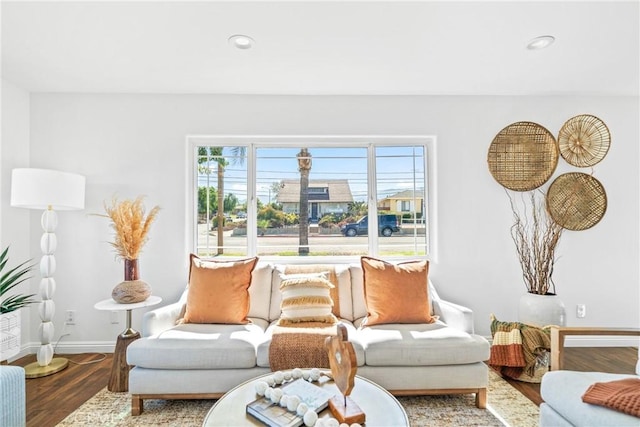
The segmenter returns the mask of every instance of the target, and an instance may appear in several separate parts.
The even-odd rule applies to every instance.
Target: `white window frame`
[[[368,151],[368,209],[370,213],[377,209],[377,192],[375,146],[394,146],[421,145],[425,146],[424,167],[427,181],[425,189],[427,240],[426,256],[384,257],[390,260],[425,258],[437,263],[438,234],[437,201],[437,138],[432,135],[271,135],[186,135],[186,166],[185,229],[187,251],[195,253],[197,238],[197,209],[195,209],[195,193],[197,185],[196,147],[209,145],[240,146],[247,146],[247,253],[249,257],[257,253],[257,232],[256,221],[257,213],[255,168],[257,148],[306,147],[340,148],[345,146],[356,147],[366,147]],[[308,256],[304,257],[292,256],[285,257],[260,255],[261,260],[269,262],[304,263],[324,263],[336,261],[336,256]],[[376,254],[379,237],[377,231],[377,216],[373,215],[369,223],[369,254]],[[346,263],[359,262],[360,255],[338,257]]]

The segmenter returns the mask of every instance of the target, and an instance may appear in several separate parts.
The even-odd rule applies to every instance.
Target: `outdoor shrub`
[[[339,220],[335,214],[326,214],[319,220],[318,225],[323,228],[329,228],[337,223]]]
[[[282,211],[274,209],[274,206],[268,205],[259,210],[258,215],[258,220],[264,220],[268,221],[270,227],[275,228],[279,228],[283,226],[285,222],[285,215]]]
[[[296,213],[290,212],[292,213],[284,213],[284,224],[287,225],[295,225],[299,224],[299,215]]]

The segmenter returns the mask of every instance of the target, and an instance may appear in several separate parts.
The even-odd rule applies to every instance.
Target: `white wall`
[[[29,220],[31,214],[29,210],[10,207],[11,169],[18,167],[29,167],[29,93],[2,79],[2,88],[0,156],[0,249],[10,246],[8,267],[12,267],[33,257],[29,244],[31,230]],[[22,310],[22,344],[29,342],[29,322],[31,309]],[[23,283],[12,290],[10,295],[17,294],[37,293],[37,290],[29,289],[30,283]]]
[[[111,345],[124,325],[110,325],[108,313],[95,311],[94,303],[109,297],[112,287],[122,280],[122,265],[116,261],[109,245],[110,233],[107,220],[90,214],[103,212],[103,202],[116,193],[121,197],[147,196],[147,203],[163,207],[140,260],[142,276],[166,302],[175,300],[186,282],[188,250],[185,244],[185,134],[430,134],[438,137],[439,206],[439,260],[429,271],[443,297],[474,308],[477,333],[489,335],[489,313],[506,320],[516,320],[518,298],[525,291],[509,232],[511,213],[506,195],[487,170],[486,152],[495,134],[512,122],[523,120],[538,122],[556,134],[566,119],[585,112],[600,117],[612,131],[612,146],[606,159],[596,167],[595,174],[608,191],[608,211],[596,228],[581,232],[568,232],[562,237],[555,277],[559,294],[568,308],[568,325],[639,326],[639,286],[639,111],[637,98],[577,97],[416,97],[396,96],[367,97],[152,95],[99,95],[31,94],[31,166],[56,168],[87,175],[86,212],[60,212],[57,280],[58,284],[56,324],[62,326],[64,310],[77,310],[77,325],[70,328],[71,335],[59,345],[67,351]],[[37,257],[38,219],[31,217],[32,251]],[[575,304],[587,304],[587,318],[575,319]],[[134,311],[134,326],[138,325],[143,310]],[[31,340],[37,341],[34,325]]]
[[[11,245],[10,254],[12,258],[20,259],[29,255],[28,240],[24,235],[30,231],[28,221],[29,211],[10,207],[11,170],[17,167],[29,167],[29,93],[8,82],[3,80],[2,85],[1,137],[0,142],[0,189],[2,197],[0,199],[0,247]]]

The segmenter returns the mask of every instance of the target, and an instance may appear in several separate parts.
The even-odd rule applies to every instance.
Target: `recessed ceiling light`
[[[234,35],[228,38],[228,42],[233,46],[239,49],[248,49],[252,47],[255,42],[251,37],[244,35],[237,34],[239,35]]]
[[[555,41],[555,37],[548,35],[543,35],[545,36],[540,36],[533,39],[529,41],[527,45],[527,49],[532,50],[538,50],[543,49],[551,45]]]

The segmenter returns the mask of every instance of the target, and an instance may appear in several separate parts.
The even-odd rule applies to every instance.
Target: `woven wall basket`
[[[603,186],[597,179],[590,175],[576,172],[562,174],[552,182],[547,193],[547,208],[552,218],[563,228],[576,231],[584,230],[592,227],[598,223],[604,215],[607,207],[607,197]]]
[[[536,123],[523,121],[511,124],[500,131],[493,140],[490,146],[488,154],[488,164],[490,172],[497,182],[509,189],[516,191],[529,191],[537,188],[546,182],[552,175],[557,165],[559,156],[558,149],[555,138],[547,129]]]
[[[606,155],[609,149],[611,139],[609,130],[602,120],[592,115],[580,115],[572,118],[565,122],[558,135],[558,142],[560,153],[565,160],[570,164],[579,167],[589,167],[594,165],[601,161]]]

